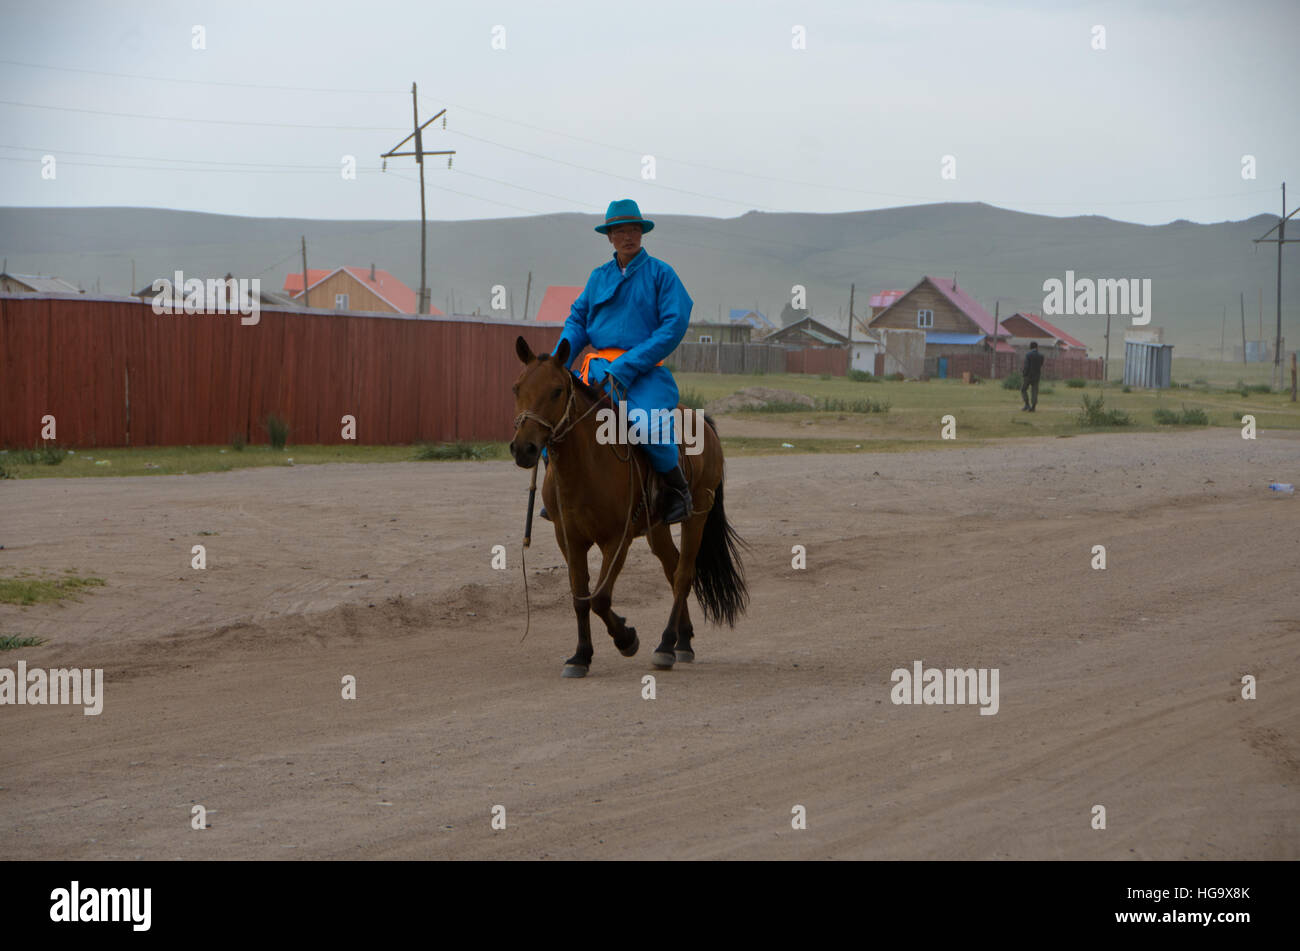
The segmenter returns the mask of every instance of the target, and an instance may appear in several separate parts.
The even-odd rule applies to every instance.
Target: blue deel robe
[[[673,409],[678,405],[679,391],[671,373],[663,366],[656,366],[679,345],[688,328],[693,302],[672,267],[641,249],[629,263],[625,274],[620,271],[615,252],[609,261],[593,270],[584,289],[573,304],[562,335],[570,343],[570,365],[587,343],[596,349],[619,348],[627,351],[612,362],[597,358],[589,366],[594,380],[603,372],[614,375],[627,389],[628,409],[644,409],[651,424],[651,442],[644,446],[656,471],[669,472],[678,464],[677,442],[681,434],[675,432],[670,418],[663,418],[659,427],[653,426],[652,409]]]

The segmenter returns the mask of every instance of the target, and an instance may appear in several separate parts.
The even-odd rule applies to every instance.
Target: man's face
[[[626,261],[637,254],[641,247],[642,231],[642,225],[629,223],[612,227],[607,233],[607,237],[617,253]]]

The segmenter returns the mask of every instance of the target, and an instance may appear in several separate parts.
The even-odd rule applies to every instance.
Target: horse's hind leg
[[[679,558],[679,554],[668,526],[661,522],[654,525],[646,536],[651,549],[660,561],[669,584],[672,588]],[[692,647],[693,627],[689,614],[689,599],[683,601],[678,616],[669,618],[669,626],[675,630],[675,645],[672,649],[676,660],[683,662],[691,662],[696,658]],[[661,652],[665,645],[660,644]]]
[[[587,554],[591,546],[590,541],[570,539],[566,542],[559,539],[560,531],[557,524],[557,539],[568,563],[571,591],[573,595],[573,604],[577,620],[579,638],[577,652],[565,662],[562,676],[568,678],[581,678],[587,675],[593,655],[590,627],[591,601],[587,600],[589,575],[587,560]]]
[[[629,547],[623,546],[621,541],[601,547],[603,559],[600,577],[607,579],[601,590],[590,602],[592,609],[604,622],[616,648],[625,656],[634,656],[639,648],[639,640],[633,627],[626,625],[625,618],[614,613],[611,608],[614,583],[623,566]]]

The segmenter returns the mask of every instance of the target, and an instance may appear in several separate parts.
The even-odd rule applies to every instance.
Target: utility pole
[[[413,112],[413,132],[381,157],[384,161],[383,167],[386,171],[386,159],[391,157],[414,156],[419,166],[421,217],[421,275],[418,302],[418,312],[422,315],[429,314],[429,292],[426,275],[427,261],[427,229],[424,172],[424,155],[448,155],[448,169],[451,169],[451,156],[455,154],[454,150],[444,151],[424,151],[422,130],[439,118],[443,118],[443,128],[446,129],[445,108],[421,125],[418,118],[417,84],[412,82]],[[414,137],[414,151],[402,152],[395,151]]]
[[[850,361],[850,370],[852,367],[852,353],[853,331],[855,284],[851,283],[849,306],[848,325],[848,337]]]
[[[1244,292],[1241,292],[1241,318],[1242,330],[1243,352],[1243,368],[1246,368],[1247,363],[1246,340],[1246,332],[1244,314]]]
[[[1223,306],[1223,315],[1221,323],[1221,351],[1220,362],[1225,362],[1226,325],[1226,305]]]
[[[1289,214],[1286,213],[1286,186],[1284,181],[1282,185],[1282,213],[1277,224],[1259,239],[1255,239],[1254,243],[1276,243],[1278,247],[1277,274],[1277,319],[1274,355],[1273,385],[1281,389],[1282,384],[1282,358],[1281,354],[1282,344],[1281,322],[1282,292],[1282,246],[1286,243],[1298,243],[1300,239],[1285,237],[1285,227],[1286,221],[1300,211],[1300,206]],[[1275,228],[1279,233],[1275,239],[1267,237]]]
[[[526,321],[528,318],[528,309],[531,287],[531,282],[532,276],[531,271],[528,274],[526,288],[526,294],[522,319]]]
[[[308,298],[309,276],[307,265],[305,235],[303,235],[301,247],[302,251],[303,292],[303,307],[309,306]]]
[[[1110,333],[1111,315],[1108,311],[1107,318],[1105,335],[1105,353],[1103,367],[1103,383],[1109,383],[1109,359]]]

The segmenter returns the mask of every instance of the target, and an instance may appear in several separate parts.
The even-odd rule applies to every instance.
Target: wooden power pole
[[[303,306],[309,306],[308,300],[309,276],[307,265],[305,234],[302,238],[301,250],[302,254],[303,288]]]
[[[388,152],[381,155],[386,170],[386,159],[390,157],[414,156],[419,166],[421,217],[421,275],[418,302],[418,312],[423,315],[429,314],[429,290],[427,284],[427,229],[424,172],[424,156],[429,155],[448,155],[448,168],[451,168],[451,156],[455,154],[455,150],[441,151],[426,151],[423,147],[423,130],[429,125],[439,118],[443,118],[443,128],[446,128],[446,109],[441,110],[423,124],[419,122],[418,111],[417,84],[412,82],[413,113],[413,132],[402,140]],[[402,152],[395,151],[414,137],[414,151]]]
[[[1273,385],[1281,389],[1283,381],[1282,360],[1282,346],[1281,318],[1282,306],[1282,246],[1286,243],[1298,243],[1300,239],[1285,239],[1285,222],[1300,211],[1300,206],[1288,215],[1286,211],[1286,186],[1284,181],[1282,185],[1282,213],[1277,224],[1253,243],[1276,243],[1278,247],[1277,272],[1277,319],[1274,355]],[[1276,238],[1266,237],[1275,229],[1279,232]]]

